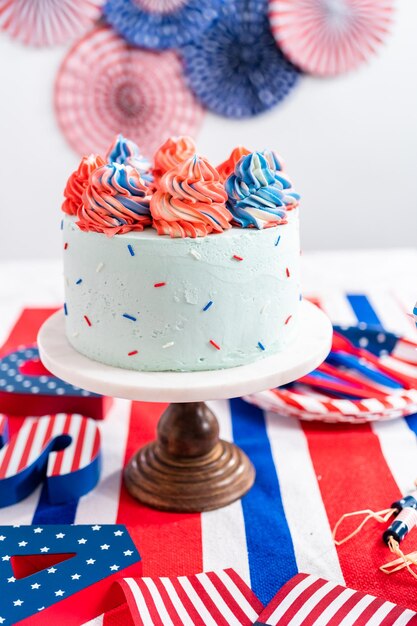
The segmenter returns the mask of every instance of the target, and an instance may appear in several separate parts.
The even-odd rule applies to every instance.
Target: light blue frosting
[[[150,171],[151,167],[151,163],[141,153],[139,148],[136,143],[126,138],[121,134],[119,134],[110,149],[107,155],[107,159],[110,164],[113,163],[126,164],[136,168],[139,172],[144,180],[151,182],[153,177]]]
[[[264,153],[255,152],[241,158],[235,168],[235,172],[227,179],[225,186],[228,196],[228,207],[232,214],[234,222],[244,228],[254,226],[259,229],[264,228],[270,222],[276,223],[284,219],[286,215],[287,208],[296,205],[300,197],[292,190],[291,183],[281,171],[273,167],[281,165],[273,152]]]

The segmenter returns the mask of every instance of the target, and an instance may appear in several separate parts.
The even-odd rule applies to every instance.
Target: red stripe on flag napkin
[[[196,626],[205,626],[209,624],[219,626],[252,626],[263,606],[247,585],[233,569],[227,569],[222,571],[205,573],[189,576],[150,578],[125,578],[114,585],[113,593],[124,599],[124,603],[115,610],[110,611],[104,615],[104,626],[127,626],[131,623],[137,626],[182,626],[187,623]]]
[[[274,598],[259,616],[255,624],[259,626],[287,626],[291,624],[303,624],[303,626],[313,626],[318,623],[322,626],[335,626],[346,623],[356,626],[368,626],[372,622],[372,626],[388,626],[398,622],[401,626],[417,624],[417,614],[411,610],[403,608],[374,596],[353,590],[308,574],[298,574],[285,584]]]

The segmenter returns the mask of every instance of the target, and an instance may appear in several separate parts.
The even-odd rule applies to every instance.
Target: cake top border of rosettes
[[[71,174],[65,188],[62,209],[66,214],[75,216],[77,225],[81,230],[100,233],[110,236],[152,228],[160,235],[167,235],[174,238],[199,237],[223,232],[233,227],[262,229],[287,223],[287,213],[298,206],[300,196],[295,192],[285,171],[282,159],[273,151],[252,152],[241,146],[236,147],[225,161],[215,167],[204,157],[197,154],[194,140],[188,136],[171,137],[161,145],[150,162],[135,143],[119,134],[115,138],[105,157],[95,154],[83,157],[76,171]]]

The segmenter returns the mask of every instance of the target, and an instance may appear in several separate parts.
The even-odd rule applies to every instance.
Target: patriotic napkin
[[[251,626],[263,608],[262,604],[241,577],[232,569],[201,573],[189,576],[150,578],[125,578],[113,585],[113,605],[125,602],[103,616],[102,626],[197,626]],[[120,599],[115,599],[118,593]]]
[[[285,584],[259,616],[254,626],[294,626],[302,624],[306,626],[336,626],[340,625],[359,626],[393,626],[417,625],[417,614],[413,611],[404,608],[371,595],[362,593],[325,580],[316,576],[305,574],[298,574]]]

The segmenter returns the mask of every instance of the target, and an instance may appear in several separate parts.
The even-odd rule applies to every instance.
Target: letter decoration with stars
[[[139,554],[125,526],[117,525],[57,525],[33,526],[0,526],[0,586],[3,591],[0,595],[0,625],[8,626],[29,618],[30,624],[41,626],[51,619],[61,620],[66,615],[70,614],[74,624],[86,622],[109,606],[110,589],[116,577],[125,576],[140,576],[142,572]],[[29,574],[22,578],[25,568]]]
[[[37,346],[27,346],[14,351],[0,358],[0,412],[10,415],[23,415],[38,416],[62,412],[71,413],[79,413],[97,419],[103,419],[111,403],[110,399],[72,385],[56,377],[44,368],[39,358],[39,352]]]

